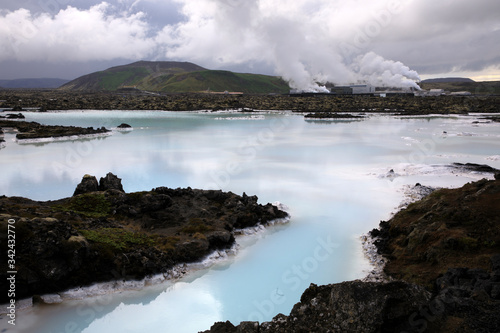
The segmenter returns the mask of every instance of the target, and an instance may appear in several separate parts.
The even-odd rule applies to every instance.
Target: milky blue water
[[[184,113],[136,111],[67,111],[69,112],[26,113],[27,120],[41,123],[115,128],[124,121],[135,128],[128,132],[114,131],[111,136],[89,139],[23,144],[14,141],[14,133],[5,133],[6,145],[0,151],[0,195],[23,196],[38,200],[49,200],[70,196],[85,173],[101,177],[110,171],[119,176],[127,193],[161,187],[219,188],[239,194],[257,195],[261,204],[278,201],[288,206],[291,218],[288,224],[271,227],[257,234],[238,238],[239,248],[236,254],[205,269],[192,271],[180,279],[144,287],[139,283],[134,288],[100,296],[66,301],[61,304],[38,306],[18,312],[16,331],[1,317],[0,327],[10,332],[193,332],[207,329],[216,321],[270,320],[278,313],[288,314],[310,283],[324,284],[362,278],[371,268],[361,249],[359,236],[376,227],[381,219],[387,219],[403,199],[405,185],[419,183],[426,185],[455,187],[489,175],[459,172],[444,166],[453,162],[488,164],[500,168],[500,124],[480,122],[475,124],[477,117],[426,117],[400,118],[374,115],[363,121],[307,121],[301,116],[288,113]],[[392,168],[396,177],[386,177]]]

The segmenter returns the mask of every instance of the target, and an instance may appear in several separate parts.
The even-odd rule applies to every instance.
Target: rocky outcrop
[[[398,213],[389,221],[380,222],[380,228],[372,231],[379,252],[389,259],[384,269],[386,275],[424,286],[433,293],[433,299],[414,319],[414,324],[420,331],[437,332],[496,332],[500,324],[500,204],[500,180],[484,180],[467,184],[458,189],[438,189],[424,199],[414,203]],[[484,166],[479,165],[480,169],[484,171]],[[475,169],[477,165],[468,165]]]
[[[0,116],[0,118],[11,119],[25,119],[25,117],[22,113],[18,113],[16,114],[8,114],[5,116]]]
[[[332,285],[318,286],[313,284],[302,294],[300,302],[295,305],[288,316],[278,314],[271,322],[257,323],[239,325],[235,327],[230,323],[218,323],[204,333],[237,332],[389,332],[417,332],[412,329],[409,317],[430,301],[431,294],[423,288],[402,282],[376,283],[364,283],[360,281],[351,281]],[[251,326],[250,331],[246,327]]]
[[[396,333],[405,332],[496,332],[500,324],[500,256],[493,256],[492,261],[493,270],[489,273],[480,269],[457,268],[449,270],[435,281],[435,289],[432,293],[421,286],[401,281],[383,282],[369,282],[353,281],[323,286],[311,285],[303,294],[288,316],[281,314],[274,317],[272,321],[263,323],[253,322],[243,322],[236,326],[229,322],[219,322],[203,333],[272,332],[392,332]]]
[[[422,200],[409,205],[406,209],[399,212],[389,221],[380,223],[380,230],[376,231],[378,251],[389,259],[384,271],[389,275],[412,282],[428,286],[433,285],[436,278],[450,268],[464,267],[491,270],[489,257],[500,252],[500,184],[499,180],[484,180],[467,184],[458,189],[443,189],[437,190]]]
[[[260,205],[256,196],[240,196],[230,192],[211,190],[157,188],[146,192],[124,193],[119,177],[109,173],[98,182],[95,176],[84,176],[73,197],[47,202],[41,202],[15,197],[0,197],[0,230],[7,230],[8,220],[14,220],[16,228],[16,296],[20,298],[41,294],[58,292],[70,288],[119,279],[140,279],[153,274],[165,272],[175,265],[198,261],[217,250],[226,250],[234,244],[236,229],[260,224],[265,225],[270,221],[287,217],[287,213],[270,204]],[[6,283],[7,261],[0,263],[0,288],[7,288]],[[0,303],[7,301],[6,294],[0,296]]]
[[[499,170],[488,165],[471,163],[464,163],[466,164],[458,163],[454,163],[453,162],[452,167],[466,171],[471,172],[491,173],[495,173],[499,172]]]
[[[99,191],[115,190],[120,192],[124,192],[123,187],[121,183],[121,179],[111,173],[107,173],[106,177],[100,178],[99,183],[97,182],[97,178],[88,174],[83,177],[81,182],[77,186],[74,192],[73,196],[77,196],[77,195]]]
[[[305,115],[304,118],[309,119],[362,119],[366,118],[364,116],[341,113],[323,112],[313,112],[315,113],[310,113]]]
[[[110,131],[103,127],[95,129],[92,127],[85,128],[72,126],[63,126],[55,125],[57,126],[42,125],[36,122],[15,121],[5,120],[0,120],[0,127],[15,128],[20,132],[16,135],[16,139],[21,140],[30,139],[53,138],[72,136],[91,135],[108,133]]]
[[[81,194],[95,192],[99,190],[99,185],[95,176],[93,176],[86,174],[82,179],[82,180],[77,186],[74,192],[73,196],[76,196]]]
[[[116,127],[120,129],[128,129],[132,128],[132,126],[128,124],[124,123],[121,124]]]
[[[100,178],[99,185],[99,187],[98,187],[100,191],[115,190],[122,192],[125,192],[121,183],[121,179],[119,178],[115,175],[111,173],[108,173],[104,178]]]

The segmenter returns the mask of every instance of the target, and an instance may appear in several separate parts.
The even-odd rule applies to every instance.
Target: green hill
[[[155,62],[141,61],[127,65],[114,67],[103,71],[92,73],[78,78],[64,85],[59,89],[66,90],[78,90],[113,91],[125,88],[135,88],[141,90],[169,93],[200,92],[220,92],[267,93],[286,93],[290,90],[288,84],[280,78],[266,75],[236,73],[228,71],[210,70],[188,62]]]
[[[420,83],[420,87],[425,90],[436,89],[443,89],[446,91],[455,92],[464,91],[468,91],[475,95],[496,95],[500,94],[500,81],[490,81],[478,82],[468,79],[454,78],[447,78],[443,79],[436,79],[424,80]]]

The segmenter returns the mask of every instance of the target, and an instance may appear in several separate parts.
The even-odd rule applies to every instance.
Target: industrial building
[[[359,85],[340,86],[336,86],[328,87],[330,93],[320,93],[322,94],[345,95],[350,95],[371,94],[375,94],[375,87],[371,85],[367,84],[357,84]],[[295,95],[314,94],[312,93],[294,89],[290,91],[290,95]]]

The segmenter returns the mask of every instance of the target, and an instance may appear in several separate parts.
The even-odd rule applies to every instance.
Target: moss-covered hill
[[[483,269],[491,272],[491,257],[500,253],[500,180],[482,181],[467,184],[459,189],[441,189],[434,192],[422,200],[414,203],[396,214],[390,221],[381,223],[379,250],[390,260],[384,269],[390,276],[426,286],[432,288],[437,277],[447,272],[449,268],[465,267],[471,269]]]
[[[289,89],[288,83],[277,77],[264,75],[236,73],[228,71],[208,70],[195,64],[184,62],[155,62],[141,61],[127,65],[114,67],[106,70],[85,75],[69,82],[61,86],[60,90],[83,91],[114,91],[122,89],[134,89],[154,92],[173,93],[200,92],[238,92],[259,94],[264,93],[287,93]]]

